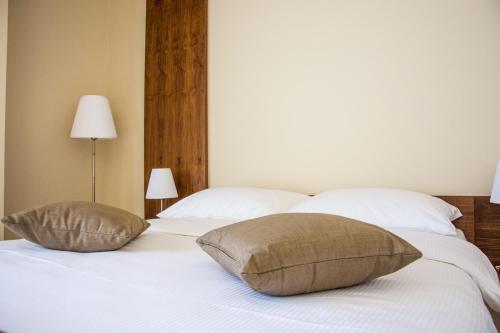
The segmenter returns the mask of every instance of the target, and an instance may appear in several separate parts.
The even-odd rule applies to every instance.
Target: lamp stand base
[[[97,138],[91,138],[92,146],[92,202],[95,203],[95,195],[96,171],[96,142]]]

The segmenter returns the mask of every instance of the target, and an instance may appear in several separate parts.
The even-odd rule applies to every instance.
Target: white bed
[[[427,332],[497,332],[485,303],[500,312],[500,287],[496,273],[486,257],[473,245],[457,237],[400,229],[391,230],[407,240],[423,252],[423,258],[395,273],[356,287],[292,297],[273,297],[260,294],[247,287],[237,278],[227,273],[195,244],[195,236],[228,222],[216,220],[173,219],[151,221],[151,227],[137,239],[118,251],[86,254],[48,250],[24,240],[0,242],[0,330],[10,333],[35,332],[232,332]]]

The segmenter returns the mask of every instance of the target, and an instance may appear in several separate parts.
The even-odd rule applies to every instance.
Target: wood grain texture
[[[493,204],[489,202],[489,197],[484,197],[475,197],[475,234],[476,232],[475,244],[487,255],[494,266],[500,266],[500,204]]]
[[[453,223],[463,231],[468,241],[473,243],[486,254],[495,267],[500,266],[500,205],[489,203],[489,196],[440,196],[440,198],[459,208],[464,216]],[[496,269],[500,277],[500,270]]]
[[[438,197],[454,206],[456,206],[461,212],[463,216],[460,218],[454,221],[454,225],[463,231],[467,240],[475,244],[475,198],[472,196],[440,196]]]
[[[167,167],[172,169],[180,199],[207,187],[208,183],[207,139],[207,0],[147,0],[146,35],[145,102],[145,190],[152,168]],[[153,218],[160,210],[159,200],[145,200],[145,218]],[[178,199],[167,200],[167,206],[173,203]]]

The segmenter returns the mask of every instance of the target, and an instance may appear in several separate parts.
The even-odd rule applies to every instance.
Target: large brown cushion
[[[350,286],[362,283],[396,271],[421,257],[421,253],[410,244],[397,236],[379,227],[358,221],[334,215],[309,213],[288,213],[267,216],[229,225],[209,232],[196,240],[200,247],[228,271],[238,276],[255,290],[272,295],[291,295]]]
[[[4,217],[2,221],[9,230],[30,241],[52,249],[85,252],[105,251],[118,249],[134,239],[150,226],[141,218],[124,210],[100,204],[84,202],[62,202],[31,209]]]

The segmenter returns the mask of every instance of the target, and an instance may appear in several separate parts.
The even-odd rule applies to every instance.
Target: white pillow
[[[159,218],[205,218],[232,219],[243,220],[273,214],[286,212],[291,207],[308,198],[308,196],[303,194],[285,191],[243,187],[219,187],[204,190],[193,194],[179,201],[157,215]]]
[[[451,221],[462,216],[459,209],[436,197],[416,192],[392,189],[368,188],[361,188],[357,189],[341,189],[324,192],[308,199],[291,208],[288,212],[302,212],[323,213],[343,216],[379,226],[384,227],[408,228],[432,232],[445,235],[456,235],[456,230]]]

